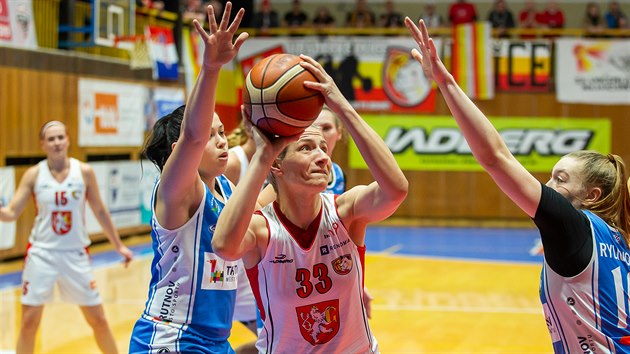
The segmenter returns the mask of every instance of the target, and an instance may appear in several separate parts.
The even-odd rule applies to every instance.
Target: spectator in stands
[[[379,26],[385,28],[399,28],[403,26],[403,17],[401,13],[395,11],[395,6],[393,0],[386,0],[384,5],[385,7],[385,12],[380,15],[379,22]]]
[[[521,11],[519,15],[519,20],[520,28],[527,29],[537,29],[540,25],[541,15],[536,9],[536,5],[534,0],[525,0],[525,7]],[[529,39],[537,37],[533,34],[523,34],[520,38]]]
[[[475,6],[465,0],[458,0],[450,6],[449,11],[449,20],[451,25],[455,26],[460,24],[471,23],[477,21],[477,15]]]
[[[271,6],[270,0],[263,0],[261,6],[261,10],[256,13],[253,19],[253,27],[260,30],[264,34],[267,30],[271,28],[275,28],[279,27],[279,18],[277,13]]]
[[[493,29],[497,30],[497,36],[499,37],[506,38],[510,36],[508,32],[511,29],[515,27],[514,19],[511,11],[508,9],[504,0],[496,0],[494,4],[494,8],[489,12],[488,16],[488,20],[491,24]]]
[[[356,0],[356,5],[355,9],[347,14],[346,19],[346,27],[363,28],[367,28],[374,27],[375,23],[375,14],[371,11],[367,5],[367,0]]]
[[[313,26],[318,29],[325,28],[331,28],[335,27],[335,19],[330,13],[326,6],[320,6],[317,10],[312,22]]]
[[[423,19],[425,24],[427,28],[431,28],[440,27],[444,25],[444,21],[443,16],[436,12],[435,3],[433,2],[428,2],[424,8],[424,12],[421,14],[420,19]]]
[[[200,0],[186,0],[182,13],[182,19],[186,22],[191,22],[193,19],[197,19],[201,24],[205,23],[206,17],[205,8],[205,4]],[[222,10],[218,12],[222,13]],[[222,4],[220,8],[222,9]]]
[[[628,28],[628,20],[625,14],[621,10],[620,5],[618,1],[611,1],[609,4],[609,9],[605,16],[606,23],[608,28],[613,29],[617,29]]]
[[[558,5],[556,1],[550,0],[547,5],[544,12],[541,15],[541,23],[542,27],[549,29],[559,29],[564,28],[565,22],[564,14]],[[556,37],[559,35],[548,35],[544,37],[551,38]]]
[[[284,17],[285,26],[292,28],[299,28],[307,24],[308,18],[307,14],[302,10],[300,0],[293,0],[291,11],[287,12]]]
[[[605,28],[604,21],[603,17],[601,16],[600,9],[598,4],[594,2],[589,2],[586,6],[585,14],[582,25],[585,31],[585,37],[601,37],[602,33]]]

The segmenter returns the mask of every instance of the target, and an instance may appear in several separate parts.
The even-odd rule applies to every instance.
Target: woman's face
[[[297,185],[301,188],[315,188],[321,191],[325,190],[330,177],[331,162],[326,141],[320,129],[316,127],[312,126],[306,129],[297,141],[288,145],[286,154],[283,159],[279,161],[279,168],[282,172],[282,179],[285,184]]]
[[[572,157],[563,157],[557,162],[552,171],[551,178],[546,184],[549,187],[553,189],[562,195],[577,209],[581,209],[583,206],[583,202],[586,198],[587,190],[582,178],[582,173],[583,165],[580,161]]]
[[[315,125],[319,126],[326,141],[328,148],[328,154],[331,155],[335,147],[337,141],[341,139],[342,133],[337,124],[335,115],[330,111],[326,110],[322,110],[318,117],[314,123]]]
[[[48,155],[46,156],[50,158],[61,157],[66,157],[69,146],[70,145],[65,126],[61,124],[54,124],[47,128],[44,132],[42,139],[40,139],[40,143],[43,151]]]
[[[215,113],[213,120],[210,137],[204,149],[202,159],[199,168],[199,174],[214,177],[224,172],[227,165],[228,157],[228,146],[224,126],[219,117]]]

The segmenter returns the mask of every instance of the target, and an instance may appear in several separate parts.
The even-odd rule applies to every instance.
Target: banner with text
[[[614,104],[630,105],[630,65],[628,64],[630,56],[630,40],[597,40],[561,38],[556,40],[556,89],[558,101],[565,103]]]
[[[38,47],[32,4],[32,0],[0,0],[0,46],[12,46],[33,49],[37,49]]]
[[[495,73],[496,90],[504,92],[550,92],[552,88],[551,82],[552,42],[544,40],[528,41],[502,39],[494,41]]]
[[[80,78],[78,85],[78,99],[79,133],[78,142],[79,146],[141,146],[144,138],[145,116],[145,104],[149,99],[149,91],[147,87],[141,85],[110,81]]]
[[[10,167],[0,167],[0,202],[2,206],[6,206],[11,200],[15,191],[15,172],[14,167],[8,166]],[[16,222],[0,222],[0,250],[13,248],[15,244],[16,228]]]
[[[473,157],[469,147],[453,118],[434,116],[387,116],[363,115],[365,120],[383,139],[396,158],[398,165],[404,170],[443,171],[482,171],[483,169]],[[607,119],[587,119],[543,117],[531,118],[514,117],[506,118],[491,118],[491,120],[510,150],[529,172],[550,172],[555,164],[563,155],[576,150],[590,149],[605,153],[611,152],[611,122]],[[368,168],[352,140],[349,145],[349,167],[357,169]]]
[[[241,84],[238,88],[242,89],[242,81],[254,64],[268,55],[279,53],[306,54],[319,61],[335,81],[340,90],[357,110],[404,113],[435,112],[436,89],[425,77],[420,64],[411,57],[410,50],[418,46],[411,38],[385,37],[319,37],[313,36],[290,38],[253,38],[245,42],[237,55],[237,59],[241,66]],[[436,46],[441,47],[441,40],[436,39]]]

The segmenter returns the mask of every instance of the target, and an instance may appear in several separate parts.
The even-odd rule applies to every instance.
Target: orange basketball
[[[297,56],[289,54],[277,54],[265,58],[254,66],[246,77],[243,93],[243,101],[246,112],[250,115],[252,123],[263,131],[272,135],[287,136],[298,134],[305,130],[317,117],[321,111],[324,103],[324,98],[319,91],[304,88],[303,81],[318,81],[316,77],[298,64],[303,60]]]

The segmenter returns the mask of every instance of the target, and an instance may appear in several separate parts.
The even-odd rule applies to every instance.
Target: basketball
[[[243,93],[243,101],[246,112],[248,113],[253,124],[266,133],[279,136],[288,136],[301,133],[315,120],[321,111],[324,103],[324,97],[319,91],[304,88],[303,81],[318,81],[314,75],[300,66],[302,59],[297,56],[289,54],[277,54],[268,57],[259,62],[251,69],[246,78]]]

